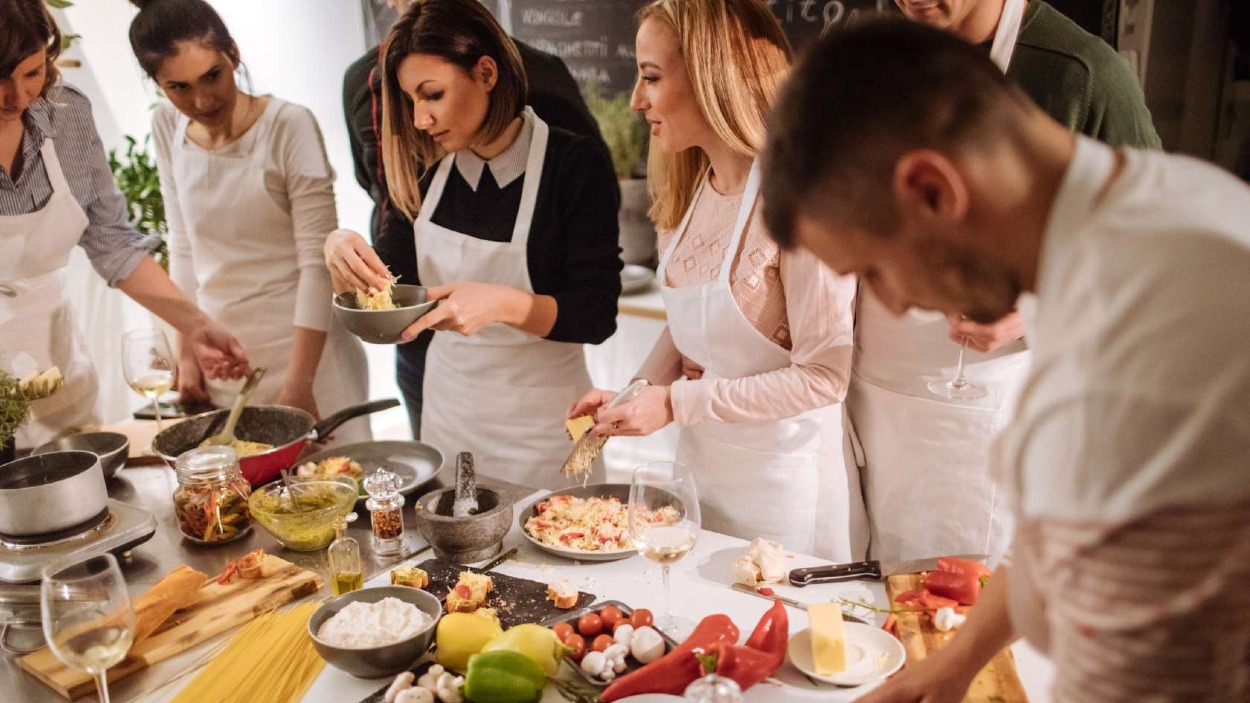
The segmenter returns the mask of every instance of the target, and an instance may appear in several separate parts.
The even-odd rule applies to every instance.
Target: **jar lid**
[[[175,462],[175,468],[180,477],[184,477],[192,479],[206,479],[224,476],[232,470],[238,470],[238,457],[236,451],[230,446],[210,446],[191,449],[178,456]]]

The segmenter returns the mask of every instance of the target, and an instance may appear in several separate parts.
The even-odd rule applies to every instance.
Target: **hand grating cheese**
[[[576,418],[566,420],[566,429],[572,441],[576,442],[595,425],[594,416],[586,415]]]
[[[835,603],[818,603],[809,606],[810,636],[814,668],[819,675],[826,676],[843,672],[846,668],[846,653],[842,613],[839,605]]]

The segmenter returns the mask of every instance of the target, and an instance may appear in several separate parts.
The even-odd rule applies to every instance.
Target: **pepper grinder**
[[[329,545],[327,554],[332,576],[332,592],[335,596],[363,588],[363,571],[359,545],[355,539],[345,534],[348,524],[356,519],[356,512],[335,518],[333,525],[337,538]]]
[[[366,507],[370,511],[372,524],[371,545],[374,553],[383,556],[389,556],[402,553],[404,548],[404,528],[402,516],[402,509],[406,499],[399,493],[400,477],[382,467],[364,479],[364,488],[370,496],[366,502]]]

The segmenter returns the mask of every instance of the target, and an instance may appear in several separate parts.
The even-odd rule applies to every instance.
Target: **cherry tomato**
[[[617,606],[609,605],[599,611],[599,615],[606,627],[614,629],[615,624],[624,617],[622,612]]]
[[[593,613],[589,613],[580,617],[578,621],[577,629],[583,637],[593,637],[601,633],[604,628],[604,624],[599,615]]]
[[[602,652],[614,643],[614,639],[612,635],[606,634],[601,634],[595,637],[591,645],[591,651]]]
[[[552,626],[552,629],[556,635],[560,642],[564,642],[568,636],[574,633],[574,629],[572,625],[566,622],[558,622]]]
[[[580,662],[586,653],[586,641],[580,634],[572,633],[564,641],[564,645],[572,650],[566,655],[576,662]]]
[[[634,610],[630,618],[630,624],[637,629],[644,626],[652,626],[653,622],[653,617],[652,612],[646,609],[639,609]]]

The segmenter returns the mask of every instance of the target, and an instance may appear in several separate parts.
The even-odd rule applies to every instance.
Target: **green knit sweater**
[[[1030,0],[1007,75],[1016,81],[1042,109],[1074,131],[1113,145],[1161,149],[1161,143],[1146,105],[1142,90],[1127,64],[1112,48],[1099,38],[1087,32],[1042,0]]]

